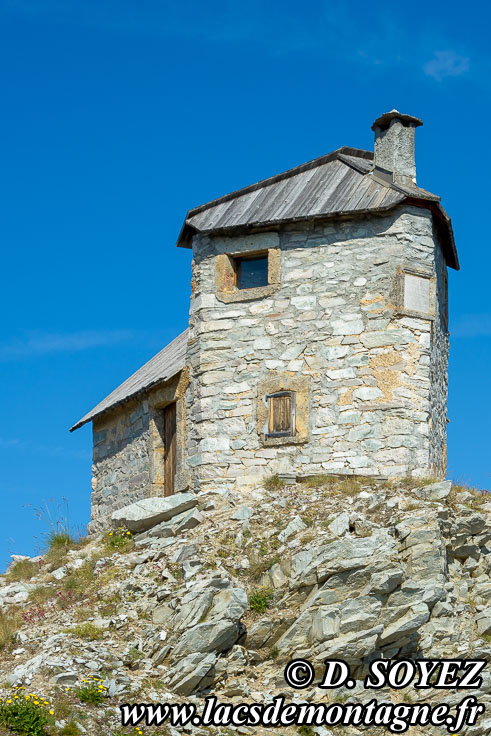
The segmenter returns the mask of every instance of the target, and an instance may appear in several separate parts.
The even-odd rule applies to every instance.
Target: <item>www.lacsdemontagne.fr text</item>
[[[422,703],[414,704],[378,702],[375,698],[364,704],[350,703],[332,703],[326,704],[287,702],[283,696],[277,696],[266,704],[250,703],[220,703],[215,696],[208,696],[201,708],[192,703],[126,704],[120,706],[123,725],[135,726],[143,723],[148,726],[157,726],[167,723],[173,726],[249,726],[286,727],[291,725],[326,726],[372,726],[385,728],[393,733],[405,733],[410,726],[441,726],[450,733],[458,733],[465,725],[474,725],[486,708],[472,696],[467,696],[454,708],[445,703],[435,704]]]

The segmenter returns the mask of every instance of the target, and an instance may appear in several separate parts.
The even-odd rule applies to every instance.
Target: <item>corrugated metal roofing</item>
[[[82,426],[104,412],[124,402],[155,385],[173,377],[184,367],[188,337],[188,330],[185,330],[162,350],[145,364],[75,424],[70,428],[70,432]]]
[[[402,186],[391,181],[391,172],[385,172],[374,167],[372,152],[344,147],[329,154],[190,210],[187,216],[178,241],[179,246],[190,247],[193,233],[225,232],[240,228],[273,227],[281,223],[309,219],[352,214],[383,212],[406,200],[430,208],[449,226],[449,220],[439,204],[439,197],[417,186],[412,187]],[[447,258],[449,265],[458,268],[458,262],[451,232],[448,237]]]

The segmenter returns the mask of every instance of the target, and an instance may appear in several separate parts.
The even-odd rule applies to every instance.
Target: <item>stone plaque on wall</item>
[[[430,312],[430,279],[424,277],[406,273],[404,283],[404,308],[413,311],[428,313]]]

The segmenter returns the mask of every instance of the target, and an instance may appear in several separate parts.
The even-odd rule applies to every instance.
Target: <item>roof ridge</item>
[[[303,163],[272,176],[228,193],[189,210],[185,219],[195,215],[209,208],[243,195],[271,185],[277,182],[329,162],[336,159],[342,160],[347,165],[352,165],[351,162],[344,160],[343,154],[367,160],[372,160],[374,155],[373,152],[362,149],[358,149],[346,146],[343,146],[329,153]]]

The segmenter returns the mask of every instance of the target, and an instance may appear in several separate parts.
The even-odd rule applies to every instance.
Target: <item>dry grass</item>
[[[40,568],[38,564],[29,560],[21,560],[8,570],[6,577],[9,582],[16,582],[30,580],[35,574],[39,572]]]
[[[46,542],[47,549],[43,556],[46,563],[50,564],[50,569],[55,569],[65,564],[68,560],[67,556],[69,551],[73,551],[81,549],[90,541],[88,537],[81,537],[77,539],[73,538],[66,532],[53,532],[48,535]]]
[[[41,585],[33,589],[29,594],[28,600],[39,605],[44,603],[50,600],[56,596],[56,589],[53,587]]]
[[[66,633],[72,634],[78,638],[88,641],[97,641],[102,639],[104,635],[104,630],[89,622],[83,624],[79,624],[74,627],[70,629],[65,630]]]
[[[283,488],[284,484],[277,475],[273,475],[263,481],[263,485],[266,490],[271,491],[275,491],[279,490]]]
[[[0,612],[0,651],[1,651],[15,642],[15,636],[21,624],[20,619],[17,613],[10,610],[5,613]]]
[[[464,482],[459,482],[461,483],[453,484],[449,495],[447,498],[448,505],[454,508],[460,505],[463,505],[472,510],[479,511],[482,506],[490,501],[491,501],[491,496],[487,490],[480,490]],[[470,494],[471,498],[461,498],[465,494]]]
[[[302,479],[301,484],[306,488],[318,489],[327,491],[330,495],[347,496],[353,496],[358,494],[363,488],[360,477],[351,475],[348,476],[327,474],[323,475],[310,476]]]

